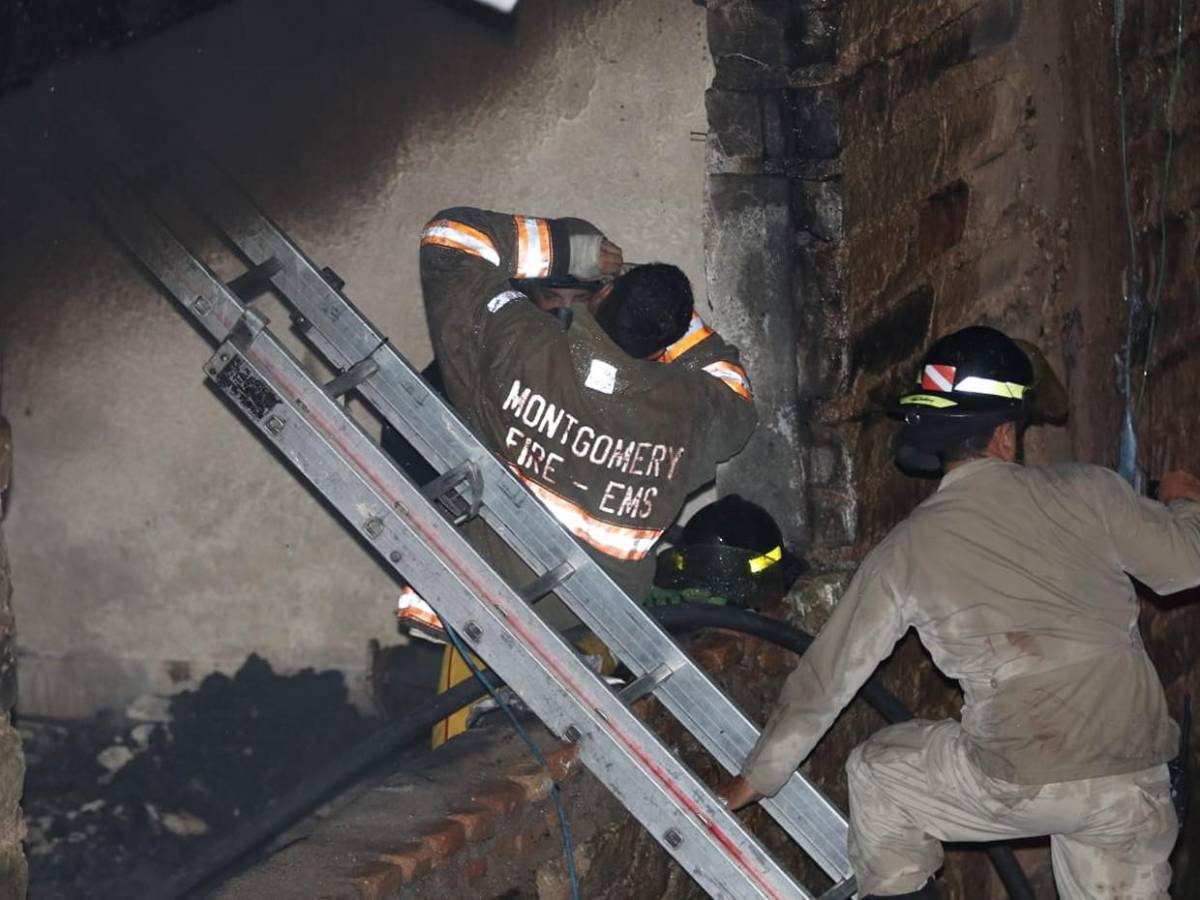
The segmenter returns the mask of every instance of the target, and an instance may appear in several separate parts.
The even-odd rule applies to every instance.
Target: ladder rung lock
[[[200,295],[192,304],[192,308],[195,313],[202,317],[207,316],[212,310],[212,304],[204,297]]]
[[[382,519],[376,517],[372,517],[365,522],[363,526],[364,531],[372,538],[377,538],[382,534],[384,527]]]
[[[424,486],[421,490],[422,495],[431,502],[440,501],[446,502],[449,494],[465,482],[468,486],[468,491],[458,490],[458,498],[469,507],[465,512],[457,509],[448,510],[454,515],[454,523],[459,524],[478,515],[482,500],[482,477],[478,465],[472,460],[468,460],[448,470]]]
[[[482,637],[483,632],[479,625],[473,621],[468,621],[463,629],[464,635],[474,643],[477,643]]]
[[[278,416],[272,415],[267,420],[265,424],[266,429],[273,435],[277,435],[281,433],[285,425],[285,421]]]

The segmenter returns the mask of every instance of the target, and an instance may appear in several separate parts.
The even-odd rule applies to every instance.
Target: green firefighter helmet
[[[683,528],[680,541],[659,553],[651,602],[703,602],[758,608],[783,597],[805,567],[803,561],[784,548],[782,532],[767,510],[735,493],[707,505],[695,513]]]

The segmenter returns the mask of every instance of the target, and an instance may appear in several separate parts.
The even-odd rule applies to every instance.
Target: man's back
[[[1144,650],[1137,625],[1138,607],[1127,571],[1158,590],[1173,590],[1196,580],[1200,545],[1200,506],[1182,520],[1158,504],[1138,498],[1114,472],[1094,466],[1025,467],[989,459],[970,462],[949,473],[938,490],[892,533],[869,562],[886,566],[906,621],[915,627],[940,669],[964,687],[963,727],[976,745],[980,767],[997,778],[1026,783],[1061,781],[1136,770],[1170,759],[1177,745],[1177,730],[1167,715],[1161,684]]]
[[[633,358],[621,350],[585,309],[578,310],[570,327],[534,307],[528,297],[511,286],[510,277],[532,274],[574,274],[566,261],[573,245],[567,220],[546,220],[459,208],[444,211],[427,228],[421,245],[422,276],[431,335],[451,401],[489,445],[508,462],[537,497],[631,595],[639,598],[647,592],[653,577],[652,546],[678,514],[688,494],[714,477],[716,463],[741,450],[757,420],[745,375],[737,362],[737,351],[695,318],[669,364]],[[506,556],[494,542],[488,548],[493,558]]]
[[[1135,594],[1125,571],[1161,592],[1200,584],[1200,503],[1180,500],[1169,507],[1137,497],[1115,473],[1095,466],[1024,467],[983,458],[953,469],[937,492],[894,529],[865,559],[834,611],[784,687],[778,706],[743,772],[761,793],[772,794],[810,750],[907,628],[915,627],[940,669],[964,686],[963,724],[976,764],[993,778],[1035,784],[1128,772],[1165,762],[1177,751],[1177,728],[1167,715],[1161,684],[1139,640]]]

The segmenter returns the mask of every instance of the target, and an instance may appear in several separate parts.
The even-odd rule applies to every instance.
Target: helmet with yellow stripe
[[[782,532],[772,516],[762,507],[735,494],[730,494],[698,510],[684,526],[678,544],[659,553],[652,602],[671,602],[667,592],[678,593],[680,599],[757,608],[782,597],[805,567],[803,562],[784,547]]]
[[[943,337],[932,345],[923,360],[917,378],[918,389],[904,394],[897,400],[900,415],[914,408],[937,415],[962,416],[977,412],[1009,411],[1022,413],[1031,398],[1034,374],[1030,359],[1017,343],[998,330],[985,326],[972,326]]]
[[[928,350],[917,376],[917,389],[900,396],[891,412],[904,422],[896,440],[895,459],[903,470],[929,475],[942,470],[953,455],[987,437],[1001,424],[1015,421],[1019,432],[1027,422],[1033,398],[1034,372],[1030,358],[1015,341],[994,328],[974,325],[938,339]]]

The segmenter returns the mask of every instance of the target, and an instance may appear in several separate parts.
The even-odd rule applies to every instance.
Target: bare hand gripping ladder
[[[318,268],[215,169],[191,150],[171,175],[181,179],[186,193],[248,262],[248,272],[226,284],[186,249],[121,176],[96,180],[95,202],[120,238],[219,346],[204,372],[396,572],[413,585],[557,734],[580,745],[580,759],[713,897],[811,898],[707,788],[630,710],[628,703],[651,692],[728,771],[738,771],[757,738],[757,728],[642,608],[622,591],[343,295],[339,278]],[[765,808],[835,883],[821,900],[848,898],[856,890],[846,855],[847,822],[834,806],[798,773]],[[614,693],[533,610],[528,603],[553,591],[639,676],[620,694]],[[423,491],[404,476],[337,399],[349,390],[357,391],[443,474]],[[508,585],[470,545],[443,512],[444,495],[484,518],[539,576],[521,590]],[[324,385],[288,351],[248,299],[270,288],[293,310],[305,336],[340,374]]]

